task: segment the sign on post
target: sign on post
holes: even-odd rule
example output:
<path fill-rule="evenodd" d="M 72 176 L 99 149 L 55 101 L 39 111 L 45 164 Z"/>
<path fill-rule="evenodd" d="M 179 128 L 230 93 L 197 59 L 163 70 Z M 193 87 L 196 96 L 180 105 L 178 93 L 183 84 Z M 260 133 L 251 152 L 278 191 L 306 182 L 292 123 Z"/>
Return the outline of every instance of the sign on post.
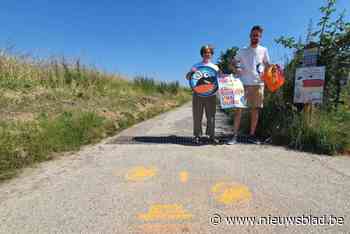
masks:
<path fill-rule="evenodd" d="M 303 57 L 303 65 L 304 67 L 317 66 L 318 55 L 319 51 L 318 47 L 312 47 L 314 48 L 309 48 L 304 50 Z"/>
<path fill-rule="evenodd" d="M 295 83 L 294 98 L 294 103 L 311 103 L 309 104 L 318 103 L 322 103 L 324 86 L 325 74 L 325 66 L 317 66 L 319 67 L 313 66 L 315 67 L 304 67 L 296 69 Z"/>

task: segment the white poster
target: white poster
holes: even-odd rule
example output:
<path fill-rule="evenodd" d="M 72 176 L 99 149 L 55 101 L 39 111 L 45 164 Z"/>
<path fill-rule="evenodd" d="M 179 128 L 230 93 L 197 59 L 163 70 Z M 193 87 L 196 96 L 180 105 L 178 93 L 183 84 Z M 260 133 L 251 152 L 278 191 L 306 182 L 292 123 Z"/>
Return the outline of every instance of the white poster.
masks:
<path fill-rule="evenodd" d="M 325 74 L 325 66 L 319 66 L 317 67 L 305 67 L 296 69 L 295 81 L 294 98 L 294 103 L 322 103 L 323 95 L 324 84 Z"/>
<path fill-rule="evenodd" d="M 241 81 L 233 76 L 232 74 L 228 75 L 224 74 L 224 75 L 218 77 L 218 84 L 219 88 L 218 92 L 221 106 L 222 109 L 231 108 L 246 108 L 246 102 L 244 94 L 244 87 Z"/>

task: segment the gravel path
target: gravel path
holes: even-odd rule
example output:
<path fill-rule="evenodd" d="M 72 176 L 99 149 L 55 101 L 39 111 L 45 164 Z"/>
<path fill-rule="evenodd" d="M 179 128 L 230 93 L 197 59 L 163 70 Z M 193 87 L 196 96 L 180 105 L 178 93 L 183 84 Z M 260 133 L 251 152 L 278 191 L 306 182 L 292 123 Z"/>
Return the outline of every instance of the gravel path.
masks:
<path fill-rule="evenodd" d="M 331 157 L 298 152 L 275 146 L 240 144 L 232 146 L 224 145 L 211 145 L 193 146 L 183 143 L 191 136 L 192 128 L 191 104 L 187 104 L 182 107 L 139 124 L 94 146 L 87 146 L 77 153 L 46 162 L 25 170 L 19 177 L 0 185 L 0 233 L 350 233 L 350 157 Z M 217 131 L 218 135 L 227 133 L 230 129 L 225 123 L 225 116 L 218 112 L 217 123 Z M 125 140 L 136 136 L 140 137 L 138 142 L 129 142 Z M 331 217 L 334 225 L 323 223 Z M 182 138 L 165 138 L 171 134 Z M 240 220 L 251 224 L 237 224 Z M 295 223 L 286 225 L 287 221 Z"/>

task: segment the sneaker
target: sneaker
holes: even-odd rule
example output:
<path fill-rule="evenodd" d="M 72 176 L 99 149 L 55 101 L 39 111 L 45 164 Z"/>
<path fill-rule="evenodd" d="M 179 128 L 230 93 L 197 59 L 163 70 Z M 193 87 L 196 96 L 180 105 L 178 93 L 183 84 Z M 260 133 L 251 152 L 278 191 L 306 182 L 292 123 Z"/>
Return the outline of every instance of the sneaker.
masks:
<path fill-rule="evenodd" d="M 237 135 L 235 135 L 226 143 L 229 145 L 233 145 L 238 143 L 238 141 L 237 137 L 238 139 Z"/>
<path fill-rule="evenodd" d="M 261 144 L 261 141 L 260 140 L 256 138 L 257 137 L 253 135 L 249 135 L 248 139 L 247 139 L 249 143 L 255 144 L 259 144 L 257 145 Z"/>
<path fill-rule="evenodd" d="M 201 137 L 197 136 L 193 138 L 193 143 L 197 145 L 198 145 L 202 142 L 200 142 L 200 138 Z"/>
<path fill-rule="evenodd" d="M 220 143 L 218 139 L 214 137 L 210 137 L 209 140 L 210 143 L 215 144 L 219 144 Z"/>

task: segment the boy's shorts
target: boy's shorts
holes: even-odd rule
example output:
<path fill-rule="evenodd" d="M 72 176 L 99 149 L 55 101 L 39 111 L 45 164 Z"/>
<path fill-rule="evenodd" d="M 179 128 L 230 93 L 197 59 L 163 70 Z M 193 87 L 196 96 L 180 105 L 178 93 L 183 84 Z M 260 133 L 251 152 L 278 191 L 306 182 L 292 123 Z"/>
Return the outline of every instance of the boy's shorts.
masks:
<path fill-rule="evenodd" d="M 264 92 L 264 86 L 259 85 L 255 85 L 253 86 L 244 86 L 245 92 L 245 97 L 247 101 L 247 104 L 249 108 L 263 108 Z"/>

